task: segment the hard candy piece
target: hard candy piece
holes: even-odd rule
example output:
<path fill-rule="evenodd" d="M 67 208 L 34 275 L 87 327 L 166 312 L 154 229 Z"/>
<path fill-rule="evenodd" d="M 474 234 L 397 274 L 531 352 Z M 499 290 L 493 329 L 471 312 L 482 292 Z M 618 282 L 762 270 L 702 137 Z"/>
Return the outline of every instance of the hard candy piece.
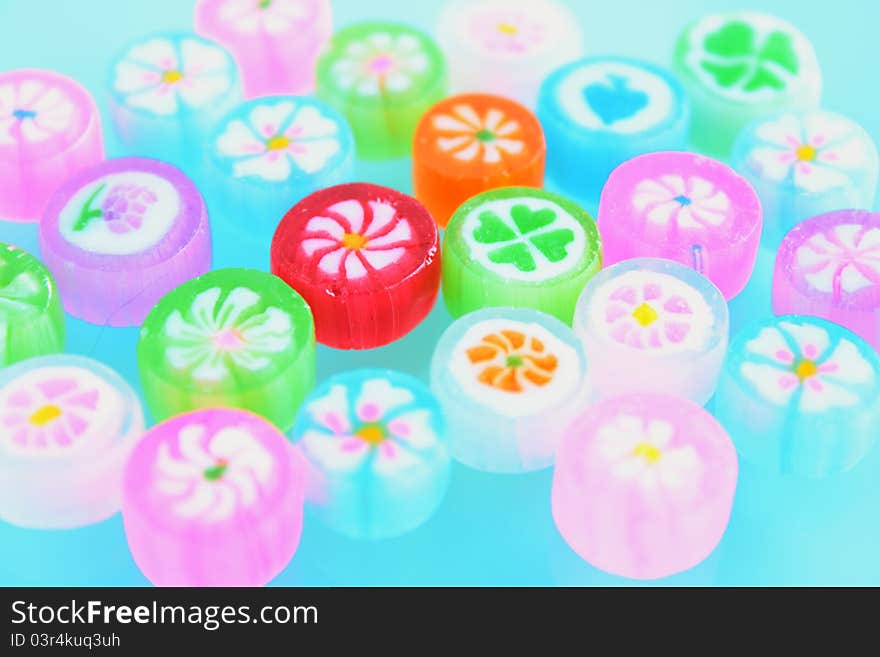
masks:
<path fill-rule="evenodd" d="M 426 522 L 439 506 L 445 494 L 449 478 L 450 460 L 444 419 L 437 401 L 422 383 L 410 376 L 395 371 L 366 369 L 347 372 L 328 378 L 305 402 L 292 435 L 297 447 L 307 464 L 308 473 L 307 503 L 318 518 L 332 529 L 352 537 L 370 539 L 385 538 L 409 532 Z"/>
<path fill-rule="evenodd" d="M 124 472 L 122 512 L 127 540 L 136 564 L 151 582 L 160 586 L 262 586 L 284 569 L 296 551 L 302 529 L 304 474 L 283 434 L 264 419 L 245 411 L 220 408 L 184 413 L 150 429 L 138 443 Z"/>
<path fill-rule="evenodd" d="M 70 355 L 52 355 L 31 358 L 0 370 L 0 518 L 15 525 L 41 529 L 74 528 L 103 521 L 120 509 L 122 471 L 127 457 L 144 430 L 140 401 L 130 386 L 111 369 L 92 359 Z"/>
<path fill-rule="evenodd" d="M 702 405 L 708 401 L 714 392 L 728 342 L 728 308 L 719 290 L 703 276 L 677 263 L 662 259 L 636 258 L 608 267 L 591 279 L 578 300 L 574 320 L 574 330 L 581 340 L 590 370 L 591 383 L 597 396 L 601 398 L 639 392 L 666 393 L 690 399 Z"/>
<path fill-rule="evenodd" d="M 59 183 L 84 168 L 99 162 L 105 157 L 100 116 L 96 105 L 89 92 L 72 79 L 51 71 L 35 69 L 18 69 L 0 73 L 0 180 L 4 181 L 0 195 L 0 220 L 23 221 L 38 221 L 47 202 Z"/>
<path fill-rule="evenodd" d="M 551 465 L 563 433 L 574 416 L 589 402 L 586 378 L 587 367 L 582 348 L 571 329 L 556 318 L 530 309 L 518 308 L 487 308 L 466 315 L 455 322 L 444 332 L 435 349 L 431 367 L 431 383 L 448 419 L 452 454 L 459 461 L 479 470 L 498 472 L 527 472 Z"/>
<path fill-rule="evenodd" d="M 582 55 L 582 34 L 577 20 L 568 8 L 557 2 L 548 0 L 459 0 L 446 3 L 439 19 L 438 40 L 449 61 L 451 86 L 454 93 L 471 92 L 486 92 L 510 98 L 533 109 L 541 81 L 555 68 Z"/>
<path fill-rule="evenodd" d="M 605 264 L 611 264 L 634 257 L 658 257 L 673 260 L 691 267 L 711 280 L 729 301 L 743 290 L 753 271 L 762 230 L 762 210 L 757 195 L 749 183 L 726 165 L 716 160 L 686 152 L 658 152 L 639 156 L 620 165 L 610 176 L 602 192 L 598 214 L 598 224 L 603 243 Z"/>
<path fill-rule="evenodd" d="M 880 214 L 856 210 L 840 210 L 805 220 L 788 233 L 778 251 L 773 279 L 773 309 L 776 314 L 796 314 L 822 317 L 849 329 L 863 338 L 880 353 Z"/>
<path fill-rule="evenodd" d="M 633 157 L 650 151 L 685 150 L 690 116 L 690 107 L 680 83 L 668 72 L 650 63 L 622 57 L 592 57 L 567 64 L 553 72 L 543 83 L 539 94 L 537 114 L 546 131 L 548 146 L 548 175 L 569 197 L 581 199 L 595 208 L 606 179 L 615 167 Z"/>
<path fill-rule="evenodd" d="M 325 46 L 332 31 L 332 13 L 330 0 L 198 0 L 195 11 L 195 31 L 225 46 L 234 56 L 240 69 L 245 96 L 249 98 L 277 94 L 310 94 L 314 87 L 314 68 L 319 53 Z"/>
<path fill-rule="evenodd" d="M 542 187 L 544 175 L 545 147 L 543 130 L 535 115 L 523 106 L 509 99 L 486 94 L 466 94 L 447 98 L 433 106 L 422 118 L 416 130 L 413 154 L 413 181 L 416 197 L 424 203 L 440 226 L 444 227 L 456 209 L 466 200 L 489 189 L 513 186 Z"/>
<path fill-rule="evenodd" d="M 736 335 L 731 342 L 716 396 L 716 415 L 729 431 L 742 457 L 768 471 L 810 477 L 824 477 L 853 468 L 868 452 L 876 440 L 880 423 L 880 357 L 859 337 L 842 327 L 819 318 L 785 314 L 753 323 Z"/>
<path fill-rule="evenodd" d="M 319 57 L 317 65 L 316 95 L 339 110 L 348 120 L 354 134 L 358 155 L 371 161 L 407 156 L 411 153 L 413 137 L 417 123 L 424 112 L 446 95 L 446 63 L 436 44 L 424 33 L 403 24 L 371 21 L 353 24 L 334 34 L 327 50 Z"/>
<path fill-rule="evenodd" d="M 775 250 L 787 231 L 807 218 L 842 208 L 872 209 L 878 182 L 878 154 L 876 145 L 863 128 L 845 117 L 825 111 L 815 110 L 809 112 L 785 113 L 756 120 L 741 132 L 735 145 L 732 158 L 733 165 L 754 187 L 760 197 L 764 216 L 763 241 Z"/>
<path fill-rule="evenodd" d="M 108 160 L 83 171 L 60 186 L 48 205 L 40 225 L 39 240 L 42 259 L 55 276 L 65 310 L 72 315 L 92 323 L 119 326 L 139 325 L 156 302 L 168 291 L 192 277 L 208 271 L 211 263 L 211 238 L 205 202 L 193 182 L 176 167 L 159 161 L 141 158 L 121 158 Z"/>
<path fill-rule="evenodd" d="M 818 106 L 822 87 L 821 74 L 814 49 L 809 40 L 792 25 L 776 17 L 755 12 L 739 12 L 706 16 L 690 25 L 678 39 L 672 67 L 684 84 L 693 106 L 692 142 L 706 153 L 723 159 L 728 156 L 738 132 L 753 119 L 783 111 L 809 110 Z"/>
<path fill-rule="evenodd" d="M 204 147 L 218 121 L 241 101 L 241 91 L 236 64 L 231 55 L 217 43 L 187 32 L 175 32 L 148 36 L 129 46 L 112 64 L 110 106 L 116 130 L 121 141 L 133 153 L 170 162 L 194 172 L 201 167 Z"/>
<path fill-rule="evenodd" d="M 282 216 L 295 203 L 316 190 L 350 180 L 353 174 L 354 148 L 351 130 L 343 117 L 324 103 L 307 97 L 276 96 L 255 99 L 240 105 L 221 121 L 211 141 L 210 158 L 212 169 L 210 176 L 211 196 L 227 215 L 240 223 L 248 233 L 267 232 L 269 240 Z"/>
<path fill-rule="evenodd" d="M 199 408 L 230 407 L 246 409 L 265 417 L 285 432 L 292 426 L 299 405 L 314 385 L 315 369 L 314 328 L 310 309 L 299 295 L 278 278 L 267 273 L 246 269 L 221 269 L 195 278 L 174 289 L 161 299 L 144 321 L 137 348 L 140 377 L 148 407 L 156 420 L 163 420 L 175 414 Z"/>
<path fill-rule="evenodd" d="M 738 456 L 726 431 L 709 413 L 691 401 L 664 394 L 632 394 L 604 400 L 579 416 L 565 435 L 557 457 L 552 490 L 552 512 L 557 528 L 573 550 L 594 567 L 614 574 L 637 579 L 656 579 L 690 569 L 705 559 L 715 549 L 727 527 L 738 477 Z"/>
<path fill-rule="evenodd" d="M 443 298 L 453 318 L 487 306 L 506 306 L 529 307 L 553 315 L 570 325 L 575 303 L 585 283 L 602 267 L 602 255 L 599 234 L 591 217 L 581 207 L 564 197 L 538 189 L 516 187 L 488 191 L 469 200 L 458 209 L 450 221 L 444 236 Z"/>
<path fill-rule="evenodd" d="M 322 344 L 343 349 L 365 349 L 381 346 L 402 337 L 422 321 L 433 307 L 440 285 L 440 255 L 438 230 L 429 212 L 416 199 L 391 189 L 365 183 L 352 183 L 318 191 L 296 204 L 281 221 L 271 244 L 271 270 L 302 295 L 314 313 L 317 338 Z"/>
<path fill-rule="evenodd" d="M 41 262 L 28 253 L 14 246 L 0 242 L 0 368 L 24 359 L 63 351 L 65 339 L 65 320 L 57 288 L 51 274 Z"/>

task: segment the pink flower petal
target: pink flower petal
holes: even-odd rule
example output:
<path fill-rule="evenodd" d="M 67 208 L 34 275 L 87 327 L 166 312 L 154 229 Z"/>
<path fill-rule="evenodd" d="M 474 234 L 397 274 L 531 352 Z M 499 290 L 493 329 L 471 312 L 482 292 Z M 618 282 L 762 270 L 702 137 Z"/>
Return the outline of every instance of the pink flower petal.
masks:
<path fill-rule="evenodd" d="M 662 291 L 660 286 L 656 284 L 649 284 L 644 285 L 643 292 L 643 298 L 647 301 L 655 299 L 660 298 L 662 294 Z"/>
<path fill-rule="evenodd" d="M 89 390 L 82 393 L 79 393 L 66 399 L 65 403 L 69 405 L 88 409 L 93 411 L 97 408 L 99 397 L 99 392 L 96 390 Z"/>
<path fill-rule="evenodd" d="M 324 415 L 322 419 L 323 423 L 335 433 L 338 434 L 344 434 L 348 429 L 347 423 L 343 419 L 343 418 L 333 411 Z"/>
<path fill-rule="evenodd" d="M 810 359 L 814 359 L 818 357 L 819 353 L 818 347 L 811 343 L 807 343 L 803 348 L 803 353 L 806 358 Z"/>
<path fill-rule="evenodd" d="M 406 421 L 400 420 L 393 420 L 388 425 L 388 430 L 393 434 L 402 438 L 406 438 L 410 436 L 411 432 L 411 427 Z"/>
<path fill-rule="evenodd" d="M 381 410 L 378 405 L 370 402 L 367 402 L 357 409 L 357 414 L 360 419 L 364 421 L 371 422 L 377 421 L 380 418 Z"/>
<path fill-rule="evenodd" d="M 782 364 L 789 365 L 793 364 L 794 360 L 794 356 L 792 352 L 784 349 L 779 349 L 781 350 L 776 351 L 774 355 L 775 359 Z"/>
<path fill-rule="evenodd" d="M 625 286 L 614 291 L 609 298 L 612 300 L 622 301 L 631 305 L 635 305 L 636 301 L 636 291 L 630 286 Z"/>
<path fill-rule="evenodd" d="M 670 321 L 665 324 L 665 333 L 668 340 L 673 343 L 680 343 L 686 338 L 690 330 L 690 326 L 687 323 Z"/>
<path fill-rule="evenodd" d="M 71 379 L 52 379 L 39 382 L 36 387 L 39 388 L 48 399 L 52 400 L 77 388 L 77 383 Z"/>
<path fill-rule="evenodd" d="M 798 385 L 799 381 L 798 377 L 792 373 L 785 373 L 780 376 L 778 380 L 779 385 L 782 389 L 787 390 L 794 388 Z"/>
<path fill-rule="evenodd" d="M 683 314 L 691 314 L 692 312 L 688 303 L 684 298 L 678 295 L 674 295 L 667 300 L 663 305 L 663 309 L 670 313 Z"/>

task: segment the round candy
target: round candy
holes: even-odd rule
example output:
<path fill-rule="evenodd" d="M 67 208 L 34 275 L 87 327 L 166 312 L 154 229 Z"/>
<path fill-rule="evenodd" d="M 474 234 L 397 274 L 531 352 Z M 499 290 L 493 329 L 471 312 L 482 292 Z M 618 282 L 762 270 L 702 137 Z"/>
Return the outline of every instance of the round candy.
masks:
<path fill-rule="evenodd" d="M 40 225 L 39 240 L 42 259 L 55 276 L 65 309 L 70 314 L 92 323 L 119 326 L 139 325 L 152 307 L 166 292 L 192 277 L 208 271 L 211 263 L 211 239 L 206 206 L 194 183 L 178 169 L 163 162 L 140 158 L 119 158 L 105 161 L 82 172 L 59 187 L 49 204 Z"/>
<path fill-rule="evenodd" d="M 113 64 L 111 74 L 111 111 L 119 138 L 132 152 L 196 169 L 202 165 L 204 145 L 217 122 L 241 100 L 241 93 L 236 64 L 228 52 L 213 42 L 190 33 L 181 32 L 149 36 L 131 45 Z"/>
<path fill-rule="evenodd" d="M 329 39 L 332 28 L 331 4 L 329 0 L 198 0 L 195 11 L 195 25 L 198 32 L 222 44 L 233 54 L 240 69 L 245 93 L 248 98 L 276 94 L 306 94 L 313 90 L 315 65 L 318 55 Z"/>
<path fill-rule="evenodd" d="M 567 432 L 558 453 L 552 488 L 552 512 L 557 528 L 574 551 L 596 568 L 618 575 L 639 579 L 655 579 L 687 570 L 700 563 L 714 550 L 727 528 L 738 477 L 737 454 L 725 429 L 704 409 L 690 401 L 664 394 L 634 394 L 608 399 L 584 411 Z"/>
<path fill-rule="evenodd" d="M 307 97 L 278 96 L 259 98 L 242 104 L 221 121 L 211 142 L 210 155 L 213 171 L 210 177 L 211 196 L 227 215 L 236 218 L 249 233 L 268 231 L 268 240 L 284 214 L 292 205 L 317 189 L 348 181 L 352 177 L 354 145 L 350 129 L 342 116 L 325 104 Z"/>
<path fill-rule="evenodd" d="M 681 152 L 658 152 L 639 156 L 620 165 L 610 176 L 602 192 L 597 219 L 603 242 L 605 264 L 610 264 L 635 257 L 659 257 L 677 261 L 694 269 L 714 282 L 728 300 L 740 293 L 750 278 L 755 264 L 762 228 L 762 208 L 757 196 L 750 184 L 725 164 L 696 154 Z"/>
<path fill-rule="evenodd" d="M 305 403 L 292 435 L 308 466 L 307 502 L 318 518 L 328 526 L 351 537 L 372 539 L 396 536 L 412 530 L 424 523 L 439 507 L 448 486 L 450 463 L 445 424 L 437 401 L 421 382 L 405 374 L 387 370 L 357 370 L 336 375 L 323 383 Z"/>
<path fill-rule="evenodd" d="M 760 321 L 749 326 L 732 339 L 716 397 L 716 414 L 728 430 L 743 458 L 770 471 L 814 477 L 823 477 L 850 469 L 866 455 L 876 440 L 880 423 L 880 356 L 865 342 L 847 329 L 818 318 L 788 315 Z"/>
<path fill-rule="evenodd" d="M 70 355 L 53 355 L 32 358 L 0 370 L 0 518 L 16 525 L 39 529 L 72 528 L 99 522 L 114 514 L 120 505 L 122 471 L 127 457 L 144 430 L 142 411 L 138 397 L 127 383 L 111 369 L 92 359 Z"/>
<path fill-rule="evenodd" d="M 807 38 L 789 23 L 769 15 L 753 12 L 741 12 L 706 16 L 690 25 L 679 38 L 674 57 L 674 70 L 684 84 L 693 106 L 692 142 L 702 150 L 719 158 L 727 158 L 738 132 L 752 119 L 787 110 L 806 110 L 818 107 L 821 91 L 821 74 L 813 47 Z"/>
<path fill-rule="evenodd" d="M 578 21 L 566 6 L 551 0 L 459 0 L 447 3 L 439 19 L 438 40 L 449 61 L 451 85 L 454 92 L 488 92 L 513 99 L 533 108 L 541 81 L 555 68 L 580 56 L 582 52 L 582 36 Z"/>
<path fill-rule="evenodd" d="M 593 220 L 582 208 L 565 198 L 542 190 L 518 187 L 488 191 L 471 199 L 457 210 L 446 229 L 444 239 L 443 298 L 453 318 L 486 306 L 511 306 L 530 307 L 555 316 L 570 325 L 575 303 L 585 283 L 602 267 L 602 251 L 599 235 Z"/>
<path fill-rule="evenodd" d="M 446 94 L 446 67 L 442 52 L 428 36 L 411 27 L 391 22 L 364 22 L 351 25 L 334 34 L 328 50 L 321 55 L 317 64 L 316 95 L 340 110 L 347 118 L 353 131 L 359 157 L 372 160 L 387 159 L 410 155 L 416 126 L 422 114 Z"/>
<path fill-rule="evenodd" d="M 547 132 L 548 150 L 548 176 L 569 195 L 595 205 L 608 175 L 621 163 L 642 153 L 686 148 L 689 122 L 689 106 L 681 84 L 669 73 L 649 63 L 621 57 L 593 57 L 570 63 L 555 71 L 544 81 L 539 95 L 537 113 Z"/>
<path fill-rule="evenodd" d="M 590 369 L 591 382 L 597 396 L 606 397 L 636 392 L 669 393 L 704 404 L 712 397 L 723 361 L 728 340 L 728 308 L 719 290 L 703 276 L 677 263 L 662 259 L 638 258 L 619 263 L 600 272 L 587 284 L 578 300 L 574 320 L 575 331 L 581 339 Z"/>
<path fill-rule="evenodd" d="M 847 328 L 859 335 L 880 351 L 880 214 L 854 210 L 841 210 L 809 219 L 797 225 L 784 239 L 777 255 L 773 283 L 773 309 L 776 314 L 799 314 L 823 317 Z"/>
<path fill-rule="evenodd" d="M 452 214 L 463 202 L 481 192 L 491 189 L 518 185 L 542 187 L 544 175 L 545 146 L 543 131 L 535 115 L 520 104 L 505 98 L 484 94 L 467 94 L 448 98 L 435 105 L 423 116 L 416 130 L 413 155 L 413 183 L 416 197 L 424 203 L 441 227 L 445 227 Z"/>
<path fill-rule="evenodd" d="M 124 472 L 122 514 L 127 540 L 136 564 L 152 583 L 161 586 L 263 586 L 288 564 L 297 548 L 302 527 L 304 476 L 283 433 L 260 417 L 244 411 L 220 408 L 183 414 L 153 428 L 137 443 Z"/>
<path fill-rule="evenodd" d="M 65 339 L 65 320 L 57 288 L 51 274 L 41 262 L 28 253 L 14 246 L 0 242 L 0 367 L 35 356 L 63 351 Z"/>
<path fill-rule="evenodd" d="M 188 410 L 224 406 L 245 409 L 264 416 L 285 432 L 293 424 L 299 405 L 314 385 L 315 369 L 314 329 L 310 310 L 301 297 L 281 280 L 267 273 L 245 269 L 222 269 L 193 279 L 176 288 L 160 300 L 144 321 L 137 347 L 140 375 L 146 401 L 153 416 L 159 421 Z"/>
<path fill-rule="evenodd" d="M 322 344 L 343 349 L 365 349 L 384 345 L 405 335 L 425 318 L 433 306 L 440 285 L 440 255 L 438 230 L 429 212 L 415 199 L 392 189 L 364 183 L 353 183 L 321 190 L 304 199 L 292 208 L 278 226 L 271 246 L 271 270 L 302 295 L 314 313 L 317 338 Z"/>
<path fill-rule="evenodd" d="M 825 111 L 815 111 L 781 114 L 755 121 L 740 133 L 734 148 L 733 165 L 753 186 L 760 197 L 764 216 L 763 241 L 775 249 L 786 232 L 800 222 L 813 216 L 842 208 L 860 208 L 869 209 L 873 206 L 878 180 L 878 154 L 876 145 L 864 129 L 845 117 Z"/>
<path fill-rule="evenodd" d="M 105 157 L 100 116 L 96 105 L 90 94 L 74 80 L 50 71 L 34 69 L 20 69 L 0 73 L 0 179 L 3 183 L 0 193 L 0 220 L 23 221 L 37 221 L 50 197 L 60 182 L 72 176 L 81 169 L 101 161 Z"/>
<path fill-rule="evenodd" d="M 563 433 L 572 419 L 589 402 L 586 381 L 587 366 L 581 346 L 570 328 L 555 318 L 530 309 L 518 308 L 487 308 L 467 315 L 456 321 L 444 332 L 435 349 L 431 367 L 431 383 L 448 419 L 452 453 L 456 459 L 476 469 L 497 472 L 527 472 L 551 465 Z"/>

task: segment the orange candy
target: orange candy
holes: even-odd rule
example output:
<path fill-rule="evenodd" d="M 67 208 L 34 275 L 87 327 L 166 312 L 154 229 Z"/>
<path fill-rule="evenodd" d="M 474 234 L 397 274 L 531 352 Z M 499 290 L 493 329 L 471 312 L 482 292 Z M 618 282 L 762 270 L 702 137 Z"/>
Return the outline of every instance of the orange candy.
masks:
<path fill-rule="evenodd" d="M 499 187 L 518 186 L 541 187 L 543 183 L 546 149 L 543 131 L 537 118 L 531 111 L 513 100 L 488 94 L 464 94 L 447 98 L 436 104 L 423 115 L 416 129 L 413 151 L 413 180 L 415 195 L 429 210 L 440 227 L 445 227 L 452 214 L 463 202 L 481 192 Z"/>
<path fill-rule="evenodd" d="M 468 349 L 467 354 L 471 363 L 484 365 L 478 376 L 479 381 L 487 385 L 509 392 L 519 393 L 524 391 L 527 384 L 541 387 L 551 381 L 558 364 L 557 358 L 553 355 L 546 353 L 544 343 L 537 339 L 514 330 L 504 330 L 485 336 L 479 345 Z"/>

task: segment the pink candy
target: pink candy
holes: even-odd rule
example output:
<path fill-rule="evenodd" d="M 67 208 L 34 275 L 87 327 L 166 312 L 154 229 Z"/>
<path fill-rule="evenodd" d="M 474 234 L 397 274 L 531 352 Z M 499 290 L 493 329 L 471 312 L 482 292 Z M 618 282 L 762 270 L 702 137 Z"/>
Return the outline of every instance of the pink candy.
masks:
<path fill-rule="evenodd" d="M 622 164 L 612 172 L 602 192 L 598 213 L 598 224 L 603 243 L 604 264 L 609 265 L 629 258 L 651 256 L 674 260 L 692 268 L 709 278 L 729 300 L 742 291 L 751 275 L 756 258 L 762 228 L 762 211 L 757 195 L 747 181 L 721 162 L 695 154 L 682 152 L 658 152 L 639 156 Z"/>
<path fill-rule="evenodd" d="M 284 435 L 263 418 L 245 411 L 226 409 L 208 409 L 180 415 L 150 429 L 137 444 L 124 473 L 122 513 L 128 543 L 136 563 L 151 582 L 164 586 L 263 586 L 286 566 L 296 551 L 302 527 L 304 486 L 302 472 Z"/>
<path fill-rule="evenodd" d="M 714 550 L 727 526 L 736 487 L 738 464 L 735 448 L 723 427 L 705 410 L 693 402 L 662 394 L 634 394 L 605 400 L 584 412 L 570 427 L 557 454 L 552 493 L 552 513 L 558 529 L 571 548 L 592 565 L 610 573 L 638 579 L 651 579 L 671 575 L 697 565 Z"/>
<path fill-rule="evenodd" d="M 2 185 L 0 192 L 0 220 L 36 221 L 56 187 L 80 170 L 101 161 L 104 156 L 100 117 L 94 101 L 88 92 L 75 81 L 54 72 L 35 69 L 19 69 L 0 74 L 0 178 Z"/>

